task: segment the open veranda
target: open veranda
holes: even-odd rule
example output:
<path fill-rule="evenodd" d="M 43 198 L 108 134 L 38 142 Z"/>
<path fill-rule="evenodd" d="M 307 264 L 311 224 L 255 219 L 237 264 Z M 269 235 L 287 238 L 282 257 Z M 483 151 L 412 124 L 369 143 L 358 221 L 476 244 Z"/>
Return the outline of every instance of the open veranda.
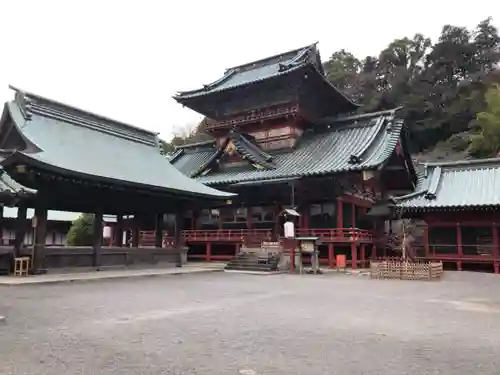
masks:
<path fill-rule="evenodd" d="M 221 273 L 15 287 L 0 287 L 0 312 L 8 318 L 0 327 L 0 374 L 218 374 L 371 374 L 497 374 L 500 364 L 500 279 L 490 274 L 446 272 L 441 282 L 423 282 L 392 280 L 372 280 L 365 276 L 336 274 L 312 275 L 294 275 L 284 274 L 267 276 Z"/>

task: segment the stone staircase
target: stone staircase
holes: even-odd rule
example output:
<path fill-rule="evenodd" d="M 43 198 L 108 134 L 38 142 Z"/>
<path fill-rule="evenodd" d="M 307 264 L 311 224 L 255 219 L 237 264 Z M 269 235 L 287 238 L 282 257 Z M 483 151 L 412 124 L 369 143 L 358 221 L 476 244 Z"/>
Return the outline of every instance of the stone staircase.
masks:
<path fill-rule="evenodd" d="M 234 258 L 226 265 L 225 270 L 232 271 L 263 272 L 274 272 L 278 271 L 278 264 L 280 260 L 279 255 L 275 254 L 263 254 L 248 252 L 243 252 Z"/>

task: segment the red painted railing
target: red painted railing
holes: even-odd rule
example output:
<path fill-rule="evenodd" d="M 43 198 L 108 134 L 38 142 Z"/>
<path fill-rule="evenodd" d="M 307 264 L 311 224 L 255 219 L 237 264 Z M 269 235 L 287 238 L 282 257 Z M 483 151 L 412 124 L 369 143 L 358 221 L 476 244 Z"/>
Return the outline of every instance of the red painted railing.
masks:
<path fill-rule="evenodd" d="M 242 242 L 249 238 L 265 240 L 270 240 L 272 232 L 270 230 L 262 229 L 230 229 L 226 230 L 185 230 L 181 232 L 181 234 L 185 242 L 204 242 L 219 241 Z"/>
<path fill-rule="evenodd" d="M 371 232 L 367 230 L 351 228 L 343 228 L 321 229 L 309 228 L 311 229 L 297 229 L 297 236 L 307 236 L 320 237 L 324 241 L 345 242 L 358 241 L 365 242 L 369 242 L 373 241 L 373 236 Z"/>
<path fill-rule="evenodd" d="M 272 231 L 265 229 L 222 229 L 220 230 L 186 230 L 181 232 L 182 236 L 186 242 L 203 242 L 226 241 L 232 242 L 255 241 L 269 241 L 272 237 Z M 358 241 L 363 242 L 372 242 L 373 237 L 371 232 L 366 230 L 347 228 L 317 229 L 297 229 L 297 236 L 315 236 L 320 237 L 323 241 L 346 242 Z"/>
<path fill-rule="evenodd" d="M 237 117 L 229 119 L 211 123 L 207 123 L 204 127 L 208 130 L 219 128 L 227 127 L 237 125 L 257 120 L 263 120 L 270 119 L 278 117 L 289 114 L 294 114 L 298 112 L 298 106 L 295 104 L 288 104 L 290 105 L 285 105 L 269 108 L 262 110 L 253 111 Z"/>

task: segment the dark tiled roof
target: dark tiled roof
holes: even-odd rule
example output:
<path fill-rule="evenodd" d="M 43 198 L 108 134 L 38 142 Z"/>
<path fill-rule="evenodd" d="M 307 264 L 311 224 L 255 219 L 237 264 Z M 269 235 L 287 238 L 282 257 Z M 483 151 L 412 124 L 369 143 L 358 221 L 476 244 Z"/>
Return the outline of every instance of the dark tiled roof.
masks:
<path fill-rule="evenodd" d="M 190 174 L 193 177 L 197 177 L 205 172 L 213 169 L 218 165 L 225 153 L 226 148 L 232 143 L 236 151 L 243 160 L 247 160 L 261 168 L 273 169 L 277 166 L 272 162 L 273 157 L 269 154 L 263 151 L 254 141 L 253 137 L 246 134 L 242 134 L 232 129 L 229 134 L 229 135 L 220 147 L 214 151 L 212 151 L 212 155 L 203 163 L 199 167 L 195 172 Z M 172 156 L 169 160 L 173 163 L 180 157 L 180 153 Z"/>
<path fill-rule="evenodd" d="M 393 152 L 401 134 L 403 123 L 394 119 L 394 111 L 387 111 L 374 114 L 332 120 L 329 127 L 325 125 L 323 131 L 310 131 L 305 133 L 291 152 L 277 152 L 272 154 L 273 169 L 257 170 L 249 165 L 242 165 L 222 167 L 216 169 L 204 176 L 199 176 L 197 180 L 207 185 L 228 184 L 250 181 L 267 180 L 338 173 L 343 171 L 362 170 L 376 168 L 385 163 Z M 174 166 L 187 175 L 193 175 L 219 151 L 213 146 L 204 146 L 184 149 L 184 154 L 173 161 Z"/>
<path fill-rule="evenodd" d="M 311 63 L 318 64 L 315 60 L 315 44 L 294 50 L 253 62 L 227 69 L 225 73 L 221 78 L 210 84 L 204 85 L 203 88 L 189 91 L 179 92 L 176 98 L 187 98 L 205 95 L 215 92 L 222 91 L 229 89 L 264 80 L 269 78 L 288 73 L 291 71 Z"/>
<path fill-rule="evenodd" d="M 489 206 L 500 206 L 500 196 L 500 158 L 493 159 L 472 160 L 444 163 L 429 163 L 424 165 L 424 169 L 415 192 L 401 197 L 394 198 L 397 206 L 403 209 L 432 209 Z"/>
<path fill-rule="evenodd" d="M 133 184 L 146 189 L 151 189 L 181 196 L 202 196 L 210 198 L 223 198 L 229 196 L 227 193 L 212 189 L 187 177 L 174 168 L 160 152 L 159 141 L 155 133 L 89 113 L 42 97 L 17 90 L 16 99 L 6 105 L 5 109 L 20 133 L 39 148 L 38 152 L 31 153 L 18 151 L 1 162 L 3 166 L 20 161 L 41 165 L 69 174 L 76 174 L 91 179 L 103 179 L 116 184 Z"/>
<path fill-rule="evenodd" d="M 205 85 L 199 89 L 188 91 L 180 92 L 173 98 L 180 102 L 190 99 L 247 85 L 267 80 L 276 77 L 288 74 L 299 69 L 306 67 L 312 67 L 320 76 L 324 77 L 324 73 L 321 62 L 320 55 L 315 43 L 307 46 L 270 57 L 228 69 L 222 77 L 213 83 Z M 357 108 L 357 105 L 347 98 L 334 87 L 330 85 L 330 88 L 342 96 L 344 100 L 349 102 L 352 111 Z"/>

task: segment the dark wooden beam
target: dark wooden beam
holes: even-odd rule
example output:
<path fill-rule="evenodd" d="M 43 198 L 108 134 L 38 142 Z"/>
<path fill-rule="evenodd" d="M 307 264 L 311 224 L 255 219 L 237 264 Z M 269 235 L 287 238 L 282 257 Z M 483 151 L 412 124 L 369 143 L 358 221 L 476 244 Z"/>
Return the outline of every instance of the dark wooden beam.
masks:
<path fill-rule="evenodd" d="M 28 173 L 19 174 L 14 176 L 18 182 L 25 185 L 38 190 L 39 196 L 43 196 L 47 206 L 51 209 L 79 212 L 94 212 L 98 210 L 108 214 L 125 214 L 163 212 L 175 212 L 178 206 L 187 202 L 196 202 L 196 204 L 206 204 L 207 200 L 200 197 L 192 197 L 184 195 L 179 196 L 173 193 L 153 189 L 149 190 L 141 187 L 115 185 L 75 179 L 65 176 L 57 175 L 35 169 L 31 169 Z M 31 200 L 29 207 L 34 207 L 39 199 Z M 11 172 L 15 175 L 15 169 Z"/>

